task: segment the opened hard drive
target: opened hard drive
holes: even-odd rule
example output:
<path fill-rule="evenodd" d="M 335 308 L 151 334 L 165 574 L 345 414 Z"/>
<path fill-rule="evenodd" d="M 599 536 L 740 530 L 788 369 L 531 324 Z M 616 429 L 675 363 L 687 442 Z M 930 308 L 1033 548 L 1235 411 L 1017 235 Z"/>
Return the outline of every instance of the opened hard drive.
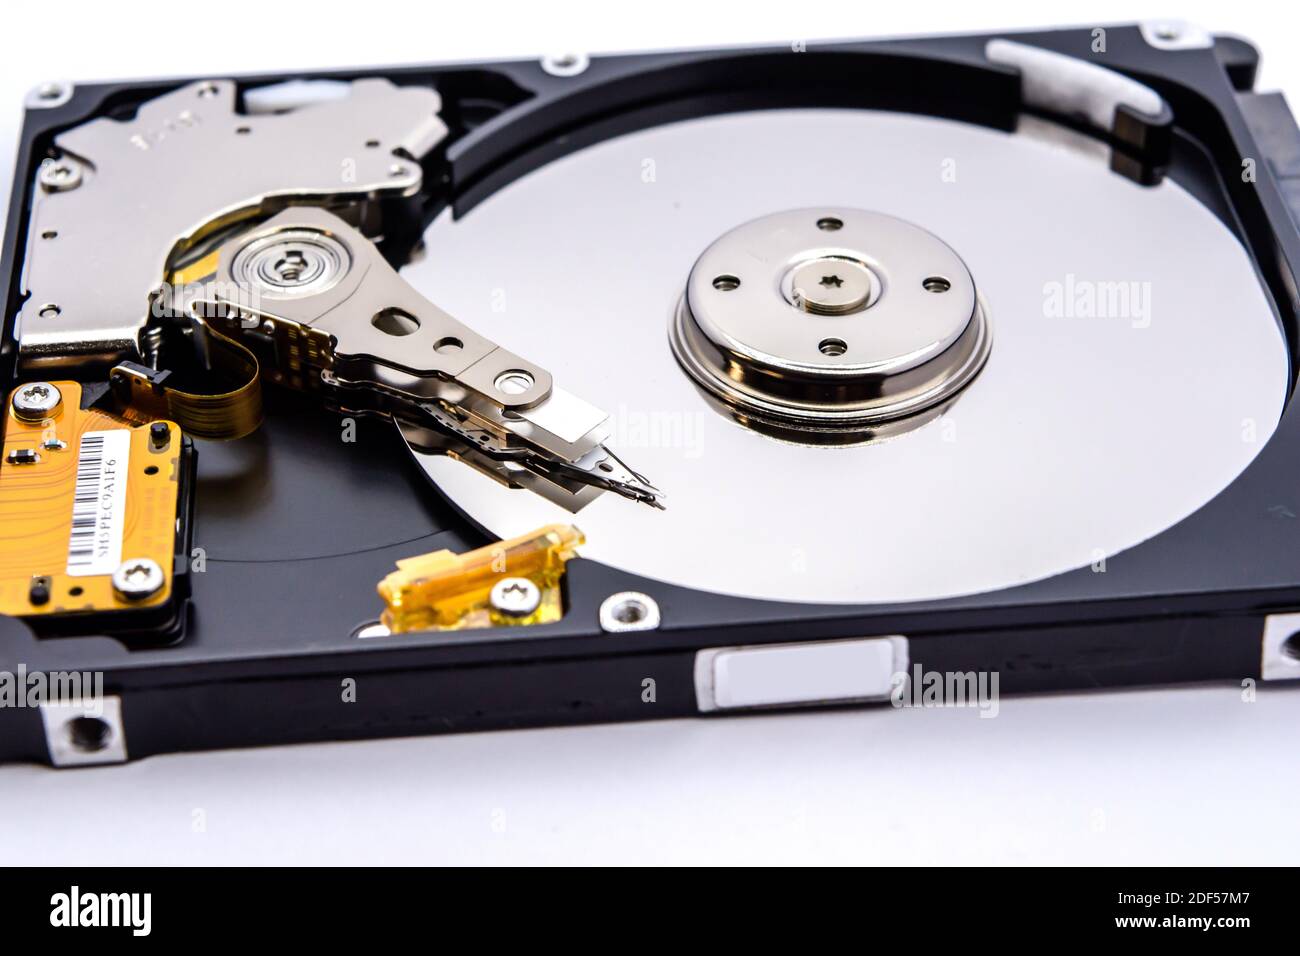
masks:
<path fill-rule="evenodd" d="M 1300 132 L 1281 94 L 1253 91 L 1259 53 L 1247 42 L 1174 22 L 1098 28 L 738 49 L 102 84 L 46 82 L 29 94 L 3 250 L 5 406 L 0 510 L 0 758 L 75 765 L 208 748 L 883 702 L 952 698 L 976 674 L 1004 694 L 1200 681 L 1252 682 L 1300 679 L 1300 410 L 1293 399 L 1300 258 Z"/>

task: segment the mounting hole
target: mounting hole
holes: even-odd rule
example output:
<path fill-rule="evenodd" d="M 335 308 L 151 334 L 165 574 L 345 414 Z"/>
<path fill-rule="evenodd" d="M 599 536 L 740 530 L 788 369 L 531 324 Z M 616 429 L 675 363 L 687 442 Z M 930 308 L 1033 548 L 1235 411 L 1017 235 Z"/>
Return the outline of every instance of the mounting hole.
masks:
<path fill-rule="evenodd" d="M 620 624 L 629 625 L 637 624 L 644 620 L 648 612 L 646 606 L 641 602 L 633 600 L 627 600 L 615 606 L 612 612 L 612 618 Z"/>
<path fill-rule="evenodd" d="M 713 279 L 712 284 L 714 288 L 720 291 L 732 291 L 738 288 L 741 283 L 739 278 L 733 275 L 725 274 L 717 276 Z"/>
<path fill-rule="evenodd" d="M 112 734 L 112 729 L 108 722 L 98 717 L 83 715 L 69 720 L 66 726 L 69 741 L 73 748 L 83 753 L 93 753 L 104 750 L 108 745 Z"/>
<path fill-rule="evenodd" d="M 435 352 L 444 354 L 457 352 L 463 349 L 464 343 L 458 338 L 452 336 L 448 336 L 439 339 L 433 346 Z"/>
<path fill-rule="evenodd" d="M 57 230 L 46 230 L 41 233 L 41 238 L 45 240 L 51 240 L 57 238 L 58 234 Z"/>
<path fill-rule="evenodd" d="M 817 228 L 823 231 L 837 231 L 843 228 L 843 221 L 835 217 L 824 217 L 816 221 Z"/>
<path fill-rule="evenodd" d="M 38 313 L 41 318 L 51 319 L 61 314 L 61 308 L 56 304 L 49 303 L 42 306 Z"/>
<path fill-rule="evenodd" d="M 251 127 L 246 125 L 242 125 L 235 128 L 236 134 L 241 135 L 247 135 L 252 132 Z"/>
<path fill-rule="evenodd" d="M 198 87 L 197 94 L 200 98 L 210 98 L 216 96 L 219 92 L 219 88 L 214 82 L 205 82 Z"/>
<path fill-rule="evenodd" d="M 563 54 L 544 56 L 541 61 L 541 67 L 548 74 L 558 77 L 573 77 L 583 72 L 589 67 L 589 56 L 579 53 L 563 53 Z"/>
<path fill-rule="evenodd" d="M 620 592 L 607 597 L 599 609 L 599 622 L 604 631 L 614 633 L 656 629 L 660 623 L 660 610 L 656 601 L 648 595 L 638 592 Z"/>
<path fill-rule="evenodd" d="M 951 287 L 951 282 L 946 278 L 939 276 L 931 276 L 922 281 L 923 288 L 932 293 L 941 293 L 949 291 Z"/>
<path fill-rule="evenodd" d="M 1283 640 L 1280 646 L 1281 652 L 1287 657 L 1296 661 L 1300 661 L 1300 631 L 1297 631 Z"/>
<path fill-rule="evenodd" d="M 379 139 L 370 139 L 365 142 L 366 148 L 374 149 L 379 147 L 381 145 Z"/>
<path fill-rule="evenodd" d="M 524 370 L 518 369 L 512 369 L 499 374 L 494 382 L 495 387 L 504 394 L 511 395 L 521 395 L 533 387 L 535 380 L 532 374 Z"/>
<path fill-rule="evenodd" d="M 148 465 L 144 470 L 145 475 L 155 475 L 159 473 L 159 468 L 155 465 Z"/>
<path fill-rule="evenodd" d="M 844 354 L 847 350 L 847 344 L 844 340 L 836 338 L 828 338 L 822 340 L 818 346 L 820 352 L 825 355 L 830 356 L 839 356 Z"/>
<path fill-rule="evenodd" d="M 395 336 L 407 336 L 419 330 L 419 321 L 408 313 L 402 310 L 394 308 L 389 308 L 375 314 L 371 321 L 374 327 L 385 334 Z"/>
<path fill-rule="evenodd" d="M 69 595 L 75 597 L 81 596 L 84 592 L 83 588 L 80 586 L 75 586 L 70 588 L 68 592 Z"/>

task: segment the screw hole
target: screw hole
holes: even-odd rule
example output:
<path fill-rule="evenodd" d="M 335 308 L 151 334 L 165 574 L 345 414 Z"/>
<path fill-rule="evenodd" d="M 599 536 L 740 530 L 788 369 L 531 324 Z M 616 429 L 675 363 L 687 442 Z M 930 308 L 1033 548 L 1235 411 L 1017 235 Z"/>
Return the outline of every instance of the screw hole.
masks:
<path fill-rule="evenodd" d="M 69 739 L 74 748 L 84 753 L 93 753 L 105 749 L 108 745 L 112 730 L 109 724 L 101 718 L 83 715 L 71 719 L 67 724 Z"/>
<path fill-rule="evenodd" d="M 932 276 L 925 279 L 922 284 L 927 291 L 934 293 L 942 293 L 948 291 L 951 287 L 950 281 L 945 278 L 938 276 Z"/>
<path fill-rule="evenodd" d="M 820 352 L 829 356 L 839 356 L 844 354 L 847 350 L 847 343 L 841 339 L 833 338 L 828 338 L 821 341 L 818 346 Z"/>
<path fill-rule="evenodd" d="M 80 596 L 85 592 L 81 586 L 74 586 L 68 590 L 69 595 L 75 597 Z"/>
<path fill-rule="evenodd" d="M 365 142 L 366 148 L 374 149 L 379 147 L 381 145 L 379 139 L 370 139 Z"/>
<path fill-rule="evenodd" d="M 158 474 L 159 468 L 154 465 L 150 465 L 145 468 L 143 472 L 147 475 L 154 475 Z"/>
<path fill-rule="evenodd" d="M 1281 650 L 1284 655 L 1295 661 L 1300 661 L 1300 630 L 1285 639 L 1281 645 Z"/>
<path fill-rule="evenodd" d="M 241 135 L 246 135 L 251 133 L 251 127 L 245 125 L 239 126 L 235 129 L 236 134 Z"/>
<path fill-rule="evenodd" d="M 375 314 L 371 320 L 374 327 L 385 334 L 395 336 L 407 336 L 419 330 L 419 321 L 408 313 L 394 308 L 389 308 Z"/>
<path fill-rule="evenodd" d="M 816 222 L 817 228 L 823 231 L 839 231 L 843 226 L 843 221 L 835 217 L 823 217 Z"/>
<path fill-rule="evenodd" d="M 712 283 L 713 287 L 720 291 L 732 291 L 739 287 L 741 283 L 739 278 L 732 275 L 725 274 L 715 277 Z"/>
<path fill-rule="evenodd" d="M 46 230 L 41 233 L 41 238 L 45 240 L 51 240 L 57 238 L 58 234 L 57 230 Z"/>
<path fill-rule="evenodd" d="M 612 633 L 646 630 L 658 627 L 660 623 L 659 607 L 653 598 L 639 592 L 619 592 L 609 596 L 601 605 L 599 612 L 599 619 L 602 630 Z"/>
<path fill-rule="evenodd" d="M 448 336 L 439 339 L 434 345 L 434 351 L 438 353 L 452 353 L 460 351 L 463 347 L 463 342 L 456 337 Z"/>
<path fill-rule="evenodd" d="M 622 624 L 635 624 L 645 619 L 647 612 L 646 606 L 638 600 L 629 599 L 619 603 L 612 612 L 613 619 Z"/>
<path fill-rule="evenodd" d="M 501 373 L 495 380 L 495 387 L 504 394 L 511 395 L 519 395 L 524 393 L 534 386 L 535 379 L 528 371 L 516 369 Z"/>

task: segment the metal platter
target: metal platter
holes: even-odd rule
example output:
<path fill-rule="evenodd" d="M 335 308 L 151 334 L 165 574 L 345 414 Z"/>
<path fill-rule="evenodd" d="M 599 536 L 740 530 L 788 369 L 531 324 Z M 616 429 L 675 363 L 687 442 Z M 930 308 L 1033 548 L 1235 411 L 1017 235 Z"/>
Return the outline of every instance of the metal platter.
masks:
<path fill-rule="evenodd" d="M 422 293 L 504 347 L 536 358 L 572 391 L 613 414 L 611 445 L 666 493 L 667 511 L 657 512 L 603 495 L 575 518 L 589 539 L 582 554 L 646 576 L 709 591 L 811 602 L 890 602 L 958 595 L 1014 585 L 1105 560 L 1182 519 L 1226 487 L 1264 446 L 1283 408 L 1288 366 L 1281 333 L 1246 254 L 1225 226 L 1175 182 L 1143 187 L 1110 171 L 1096 143 L 1032 121 L 1013 134 L 915 115 L 849 110 L 780 110 L 695 119 L 622 136 L 558 160 L 507 186 L 457 222 L 444 215 L 426 232 L 427 256 L 403 273 Z M 743 224 L 790 210 L 865 210 L 904 221 L 937 238 L 966 265 L 987 308 L 993 342 L 983 369 L 929 421 L 893 437 L 832 447 L 764 433 L 718 408 L 674 357 L 669 334 L 699 258 Z M 435 485 L 477 523 L 504 538 L 571 515 L 529 493 L 506 489 L 452 460 L 417 456 Z M 846 321 L 790 305 L 791 324 Z"/>

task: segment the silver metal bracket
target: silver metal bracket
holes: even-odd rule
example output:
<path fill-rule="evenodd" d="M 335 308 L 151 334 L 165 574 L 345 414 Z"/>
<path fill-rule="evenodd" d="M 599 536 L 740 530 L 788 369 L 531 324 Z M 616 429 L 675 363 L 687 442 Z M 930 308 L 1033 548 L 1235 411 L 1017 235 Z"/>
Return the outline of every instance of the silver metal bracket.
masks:
<path fill-rule="evenodd" d="M 1267 681 L 1300 679 L 1300 613 L 1285 613 L 1266 616 L 1261 647 L 1261 678 Z"/>
<path fill-rule="evenodd" d="M 17 318 L 20 360 L 28 368 L 139 359 L 139 337 L 149 317 L 151 302 L 176 259 L 219 228 L 296 203 L 363 204 L 384 196 L 415 194 L 423 178 L 418 161 L 445 136 L 438 93 L 426 87 L 398 87 L 383 78 L 353 80 L 347 96 L 280 113 L 254 115 L 237 112 L 235 83 L 227 79 L 196 82 L 142 104 L 130 121 L 98 118 L 56 136 L 57 157 L 37 175 L 23 284 L 29 295 Z"/>
<path fill-rule="evenodd" d="M 906 679 L 909 655 L 907 638 L 899 636 L 873 638 L 711 648 L 697 652 L 694 674 L 698 711 L 703 712 L 810 706 L 882 701 L 889 699 L 897 681 Z"/>
<path fill-rule="evenodd" d="M 43 702 L 39 705 L 50 759 L 54 767 L 83 766 L 126 762 L 128 758 L 120 697 L 111 695 L 89 700 Z"/>

